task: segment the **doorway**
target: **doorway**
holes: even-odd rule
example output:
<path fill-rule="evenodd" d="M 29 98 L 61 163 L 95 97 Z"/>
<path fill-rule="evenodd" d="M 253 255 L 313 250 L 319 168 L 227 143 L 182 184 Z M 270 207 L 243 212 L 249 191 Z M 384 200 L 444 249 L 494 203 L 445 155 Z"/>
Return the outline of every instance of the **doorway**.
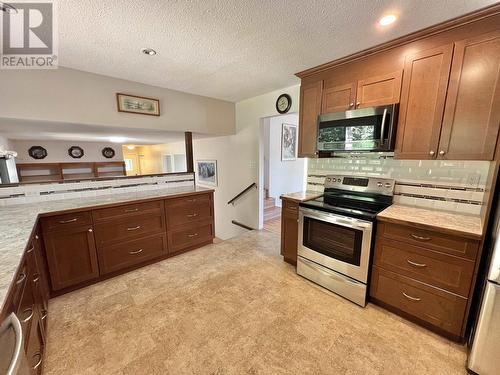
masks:
<path fill-rule="evenodd" d="M 281 194 L 303 191 L 306 185 L 306 172 L 307 164 L 306 159 L 297 157 L 298 135 L 298 113 L 262 118 L 260 128 L 260 172 L 259 180 L 260 198 L 259 222 L 264 229 L 279 234 L 281 230 Z"/>

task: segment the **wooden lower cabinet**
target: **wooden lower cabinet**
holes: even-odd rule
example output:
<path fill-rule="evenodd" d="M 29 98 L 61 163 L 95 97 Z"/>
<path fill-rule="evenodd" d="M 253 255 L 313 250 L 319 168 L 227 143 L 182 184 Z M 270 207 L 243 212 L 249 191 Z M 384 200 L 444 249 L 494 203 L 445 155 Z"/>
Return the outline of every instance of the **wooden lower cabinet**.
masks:
<path fill-rule="evenodd" d="M 370 297 L 372 301 L 424 326 L 457 341 L 464 341 L 468 310 L 473 291 L 474 273 L 477 267 L 479 240 L 463 237 L 459 235 L 444 233 L 401 224 L 379 221 L 374 250 L 370 289 Z"/>
<path fill-rule="evenodd" d="M 281 254 L 286 262 L 295 265 L 297 264 L 298 238 L 298 230 L 299 206 L 297 202 L 285 199 L 284 198 L 282 203 L 281 244 Z"/>
<path fill-rule="evenodd" d="M 47 259 L 52 288 L 54 290 L 59 290 L 86 282 L 95 279 L 99 276 L 99 272 L 96 247 L 93 230 L 92 226 L 84 226 L 80 227 L 72 228 L 50 232 L 44 232 L 44 236 Z"/>
<path fill-rule="evenodd" d="M 104 208 L 90 208 L 84 211 L 59 214 L 42 218 L 41 223 L 45 245 L 45 251 L 50 277 L 50 288 L 53 295 L 61 294 L 98 281 L 104 278 L 116 275 L 175 254 L 196 248 L 212 242 L 214 237 L 214 222 L 213 193 L 209 192 L 185 196 L 117 204 Z"/>

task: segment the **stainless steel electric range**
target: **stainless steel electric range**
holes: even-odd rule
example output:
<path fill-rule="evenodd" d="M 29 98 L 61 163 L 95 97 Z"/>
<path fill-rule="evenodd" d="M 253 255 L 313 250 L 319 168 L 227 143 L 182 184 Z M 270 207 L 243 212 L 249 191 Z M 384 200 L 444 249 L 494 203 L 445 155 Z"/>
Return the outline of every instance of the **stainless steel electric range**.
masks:
<path fill-rule="evenodd" d="M 342 296 L 361 306 L 366 306 L 367 285 L 373 239 L 377 213 L 392 205 L 394 186 L 394 180 L 370 177 L 359 177 L 336 175 L 326 176 L 324 194 L 321 198 L 300 203 L 299 212 L 299 229 L 297 273 L 302 276 Z"/>

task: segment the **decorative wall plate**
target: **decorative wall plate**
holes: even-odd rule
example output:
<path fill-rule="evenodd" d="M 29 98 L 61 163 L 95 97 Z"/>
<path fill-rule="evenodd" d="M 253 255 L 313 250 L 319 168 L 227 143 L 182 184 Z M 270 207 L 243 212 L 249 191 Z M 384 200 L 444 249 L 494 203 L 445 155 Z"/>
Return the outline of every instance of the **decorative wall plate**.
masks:
<path fill-rule="evenodd" d="M 68 149 L 68 153 L 71 157 L 79 159 L 83 157 L 84 155 L 84 151 L 81 147 L 77 146 L 73 146 Z"/>
<path fill-rule="evenodd" d="M 115 156 L 115 152 L 113 148 L 109 147 L 106 147 L 102 149 L 102 154 L 104 157 L 109 159 L 114 157 Z"/>
<path fill-rule="evenodd" d="M 41 146 L 32 146 L 28 151 L 30 157 L 31 157 L 38 160 L 43 159 L 48 156 L 47 150 Z"/>

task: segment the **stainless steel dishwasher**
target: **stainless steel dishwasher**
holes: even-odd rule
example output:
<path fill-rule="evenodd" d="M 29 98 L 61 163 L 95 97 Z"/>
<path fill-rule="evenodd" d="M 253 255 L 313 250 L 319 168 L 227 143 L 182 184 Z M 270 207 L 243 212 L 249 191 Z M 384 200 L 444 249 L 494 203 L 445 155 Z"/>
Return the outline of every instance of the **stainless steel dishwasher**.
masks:
<path fill-rule="evenodd" d="M 13 375 L 26 375 L 30 374 L 29 368 L 25 357 L 24 348 L 22 327 L 20 322 L 16 315 L 12 312 L 4 321 L 0 326 L 0 374 Z"/>

